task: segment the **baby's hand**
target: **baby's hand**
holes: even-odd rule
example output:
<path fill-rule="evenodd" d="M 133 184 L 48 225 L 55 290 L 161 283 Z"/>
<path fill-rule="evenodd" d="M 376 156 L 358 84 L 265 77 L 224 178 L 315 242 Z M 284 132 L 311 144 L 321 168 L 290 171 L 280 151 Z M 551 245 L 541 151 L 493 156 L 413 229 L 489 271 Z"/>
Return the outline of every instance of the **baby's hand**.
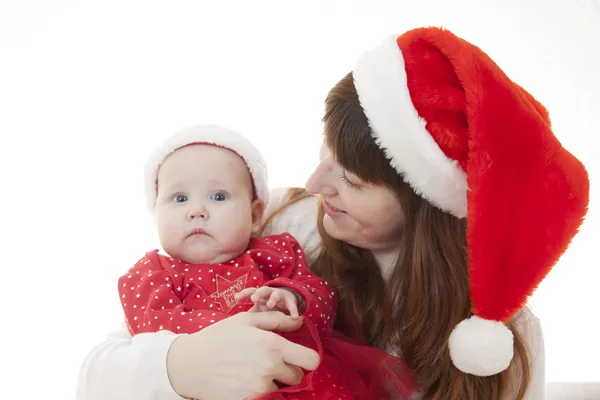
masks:
<path fill-rule="evenodd" d="M 286 310 L 293 319 L 297 319 L 299 316 L 298 305 L 299 301 L 298 297 L 291 289 L 267 287 L 253 288 L 248 288 L 243 290 L 236 294 L 235 299 L 239 301 L 244 299 L 250 297 L 254 305 L 249 311 L 254 312 L 277 310 L 285 312 Z"/>

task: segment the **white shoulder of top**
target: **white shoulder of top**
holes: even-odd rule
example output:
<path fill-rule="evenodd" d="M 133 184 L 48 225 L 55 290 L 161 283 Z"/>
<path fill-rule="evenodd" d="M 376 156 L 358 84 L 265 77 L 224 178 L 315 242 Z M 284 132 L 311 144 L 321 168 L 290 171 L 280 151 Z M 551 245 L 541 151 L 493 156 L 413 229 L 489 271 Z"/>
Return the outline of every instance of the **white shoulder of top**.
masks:
<path fill-rule="evenodd" d="M 317 256 L 321 243 L 321 239 L 318 231 L 317 222 L 318 209 L 316 197 L 312 196 L 294 203 L 277 214 L 273 218 L 265 228 L 264 235 L 277 234 L 288 232 L 295 237 L 302 247 L 309 263 Z M 267 218 L 278 207 L 286 201 L 288 188 L 275 188 L 270 190 L 270 200 L 264 213 Z"/>
<path fill-rule="evenodd" d="M 527 393 L 525 397 L 526 400 L 541 400 L 545 399 L 545 350 L 544 339 L 540 320 L 533 313 L 529 307 L 524 307 L 515 320 L 516 327 L 527 349 L 530 368 L 531 377 Z M 510 383 L 506 396 L 503 397 L 507 400 L 514 399 L 516 395 L 516 387 L 511 388 Z M 519 381 L 516 379 L 511 379 L 511 381 Z"/>

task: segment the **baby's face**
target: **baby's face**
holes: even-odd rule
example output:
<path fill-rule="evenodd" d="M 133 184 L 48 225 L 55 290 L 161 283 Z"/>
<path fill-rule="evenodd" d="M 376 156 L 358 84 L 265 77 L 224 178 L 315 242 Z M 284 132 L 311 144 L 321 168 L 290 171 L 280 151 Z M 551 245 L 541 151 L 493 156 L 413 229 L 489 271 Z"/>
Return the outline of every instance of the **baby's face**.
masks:
<path fill-rule="evenodd" d="M 238 256 L 246 249 L 253 230 L 259 225 L 263 210 L 262 201 L 253 200 L 253 194 L 251 176 L 243 159 L 231 151 L 211 145 L 190 145 L 170 154 L 159 168 L 156 210 L 156 219 L 161 246 L 170 256 L 184 260 L 190 263 L 222 263 Z"/>

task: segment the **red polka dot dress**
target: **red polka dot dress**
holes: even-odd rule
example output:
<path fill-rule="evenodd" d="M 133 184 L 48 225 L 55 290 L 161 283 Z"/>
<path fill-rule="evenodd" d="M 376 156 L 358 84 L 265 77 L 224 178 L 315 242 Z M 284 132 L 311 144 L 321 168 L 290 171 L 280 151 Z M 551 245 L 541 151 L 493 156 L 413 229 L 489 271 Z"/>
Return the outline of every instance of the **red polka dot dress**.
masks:
<path fill-rule="evenodd" d="M 280 334 L 288 339 L 316 350 L 321 356 L 321 363 L 315 371 L 306 373 L 301 384 L 291 387 L 282 387 L 277 391 L 260 399 L 399 399 L 408 398 L 415 389 L 408 369 L 401 360 L 371 347 L 362 346 L 333 331 L 337 301 L 336 295 L 326 281 L 312 273 L 307 267 L 303 251 L 297 241 L 288 233 L 260 238 L 252 238 L 246 251 L 234 260 L 220 264 L 192 264 L 160 254 L 155 250 L 149 252 L 119 279 L 118 289 L 127 324 L 131 334 L 167 330 L 177 333 L 194 333 L 231 315 L 248 310 L 253 306 L 251 300 L 236 302 L 234 295 L 246 288 L 266 286 L 290 288 L 305 300 L 304 325 L 295 332 Z"/>

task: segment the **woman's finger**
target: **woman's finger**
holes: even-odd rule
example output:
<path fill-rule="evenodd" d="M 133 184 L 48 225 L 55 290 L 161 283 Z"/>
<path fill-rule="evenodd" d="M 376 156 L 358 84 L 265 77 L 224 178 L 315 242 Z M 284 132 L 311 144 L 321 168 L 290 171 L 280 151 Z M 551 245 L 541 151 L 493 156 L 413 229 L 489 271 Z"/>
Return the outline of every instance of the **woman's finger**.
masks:
<path fill-rule="evenodd" d="M 273 377 L 273 379 L 279 382 L 287 385 L 294 386 L 300 384 L 304 375 L 302 369 L 296 366 L 284 363 L 282 363 L 280 369 L 279 367 Z"/>
<path fill-rule="evenodd" d="M 255 400 L 260 398 L 267 394 L 271 393 L 275 391 L 280 388 L 272 381 L 271 381 L 261 386 L 260 390 L 255 390 L 254 393 L 258 392 L 258 394 L 252 395 L 245 398 L 245 399 L 250 400 Z"/>
<path fill-rule="evenodd" d="M 281 353 L 284 362 L 301 368 L 307 370 L 312 370 L 316 369 L 320 362 L 320 358 L 317 352 L 311 349 L 292 342 L 286 339 L 281 336 L 277 336 L 276 341 L 276 345 Z M 295 320 L 299 321 L 300 319 Z"/>
<path fill-rule="evenodd" d="M 268 311 L 260 313 L 239 313 L 223 321 L 228 322 L 233 325 L 238 325 L 253 326 L 262 330 L 269 331 L 278 331 L 289 332 L 297 330 L 302 324 L 302 319 L 293 320 L 287 315 L 278 311 Z"/>

